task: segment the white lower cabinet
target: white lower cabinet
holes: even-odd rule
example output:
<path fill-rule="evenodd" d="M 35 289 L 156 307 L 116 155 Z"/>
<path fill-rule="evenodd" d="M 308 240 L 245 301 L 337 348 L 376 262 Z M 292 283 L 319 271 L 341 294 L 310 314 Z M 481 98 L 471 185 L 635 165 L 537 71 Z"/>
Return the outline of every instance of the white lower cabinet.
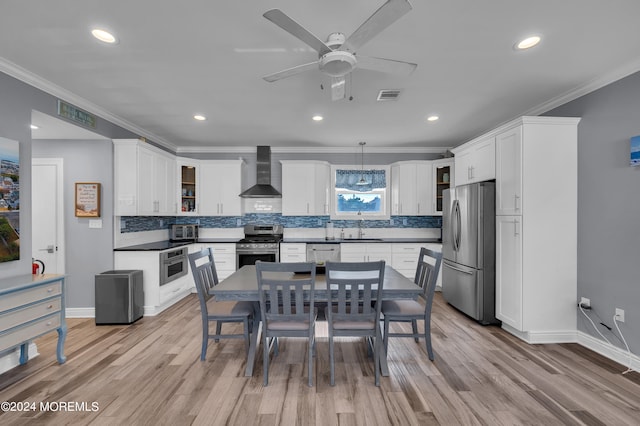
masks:
<path fill-rule="evenodd" d="M 342 262 L 366 262 L 384 260 L 387 264 L 391 264 L 392 260 L 392 252 L 390 243 L 340 243 L 340 258 Z"/>
<path fill-rule="evenodd" d="M 189 274 L 181 277 L 165 285 L 160 286 L 160 270 L 159 266 L 160 258 L 160 251 L 114 251 L 114 269 L 121 270 L 143 270 L 144 306 L 144 316 L 154 316 L 191 293 L 193 286 L 193 280 Z"/>
<path fill-rule="evenodd" d="M 206 244 L 202 244 L 202 248 L 211 248 L 213 252 L 214 262 L 219 281 L 223 280 L 236 271 L 236 247 L 235 243 L 208 243 Z"/>
<path fill-rule="evenodd" d="M 402 274 L 408 278 L 414 280 L 420 251 L 422 247 L 440 252 L 442 251 L 442 245 L 433 243 L 392 243 L 392 259 L 391 266 Z M 436 283 L 436 288 L 441 288 L 441 272 L 440 270 Z"/>
<path fill-rule="evenodd" d="M 523 300 L 522 288 L 523 284 L 522 275 L 522 216 L 497 216 L 496 221 L 496 284 L 496 318 L 518 330 L 523 330 Z"/>
<path fill-rule="evenodd" d="M 285 263 L 306 262 L 306 243 L 280 243 L 280 262 Z"/>

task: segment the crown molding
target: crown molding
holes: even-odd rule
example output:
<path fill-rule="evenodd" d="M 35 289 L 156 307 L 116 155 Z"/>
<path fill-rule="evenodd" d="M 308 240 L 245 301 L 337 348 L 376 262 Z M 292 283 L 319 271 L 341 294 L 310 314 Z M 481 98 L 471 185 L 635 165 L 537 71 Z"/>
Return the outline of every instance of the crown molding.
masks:
<path fill-rule="evenodd" d="M 0 58 L 0 71 L 12 77 L 53 96 L 63 100 L 100 117 L 103 119 L 130 131 L 170 150 L 175 151 L 177 146 L 165 139 L 143 129 L 75 94 L 1 57 Z"/>
<path fill-rule="evenodd" d="M 272 146 L 271 153 L 299 153 L 303 154 L 312 153 L 329 154 L 344 153 L 349 154 L 359 152 L 358 147 L 350 147 L 336 146 L 330 147 L 326 146 L 296 147 L 284 146 L 286 147 Z M 188 147 L 178 147 L 175 153 L 180 154 L 227 153 L 255 153 L 257 147 L 253 146 L 215 146 L 201 147 L 192 146 Z M 441 154 L 453 147 L 399 147 L 366 147 L 366 153 L 376 153 L 395 154 L 399 153 L 432 154 Z"/>
<path fill-rule="evenodd" d="M 568 91 L 525 112 L 522 116 L 536 116 L 547 112 L 555 108 L 563 105 L 585 95 L 628 76 L 636 72 L 640 71 L 640 57 L 624 66 L 616 69 L 601 76 L 597 77 L 582 85 Z"/>

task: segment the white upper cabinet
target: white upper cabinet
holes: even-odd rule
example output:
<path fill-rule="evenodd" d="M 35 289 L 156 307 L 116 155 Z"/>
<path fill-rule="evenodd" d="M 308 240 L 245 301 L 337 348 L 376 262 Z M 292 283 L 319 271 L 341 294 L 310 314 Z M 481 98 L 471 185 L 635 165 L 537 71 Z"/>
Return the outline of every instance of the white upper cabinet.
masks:
<path fill-rule="evenodd" d="M 432 214 L 440 216 L 443 212 L 443 191 L 454 186 L 454 158 L 444 158 L 444 159 L 432 161 L 432 188 L 434 200 L 433 199 L 434 206 Z"/>
<path fill-rule="evenodd" d="M 395 163 L 391 165 L 391 201 L 392 199 L 391 212 L 392 215 L 430 215 L 434 213 L 435 205 L 433 191 L 433 186 L 432 165 L 430 161 L 404 161 Z"/>
<path fill-rule="evenodd" d="M 177 204 L 175 196 L 175 186 L 176 172 L 175 157 L 145 142 L 133 139 L 114 140 L 114 149 L 115 215 L 147 215 L 152 216 L 175 215 L 177 211 Z"/>
<path fill-rule="evenodd" d="M 496 215 L 522 215 L 522 126 L 517 127 L 496 135 Z"/>
<path fill-rule="evenodd" d="M 495 162 L 495 136 L 482 137 L 478 139 L 464 144 L 452 150 L 455 155 L 455 186 L 495 179 L 496 175 Z"/>
<path fill-rule="evenodd" d="M 239 196 L 242 189 L 242 168 L 244 164 L 242 160 L 197 160 L 178 157 L 178 173 L 181 178 L 178 183 L 178 198 L 180 202 L 180 215 L 220 216 L 242 216 L 242 200 Z"/>
<path fill-rule="evenodd" d="M 282 216 L 304 216 L 325 215 L 329 215 L 330 175 L 330 166 L 328 162 L 314 161 L 282 160 Z"/>
<path fill-rule="evenodd" d="M 201 191 L 199 211 L 199 215 L 210 216 L 238 216 L 242 215 L 242 198 L 238 196 L 242 191 L 242 174 L 243 160 L 202 160 L 200 163 L 200 185 Z"/>

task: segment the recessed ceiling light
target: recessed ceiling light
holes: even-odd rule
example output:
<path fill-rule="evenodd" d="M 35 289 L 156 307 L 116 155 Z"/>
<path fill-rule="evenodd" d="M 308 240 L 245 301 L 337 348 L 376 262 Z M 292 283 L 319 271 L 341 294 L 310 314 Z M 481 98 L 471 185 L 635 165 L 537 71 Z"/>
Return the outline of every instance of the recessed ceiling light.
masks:
<path fill-rule="evenodd" d="M 432 115 L 427 117 L 427 121 L 433 122 L 439 120 L 439 116 L 435 115 Z"/>
<path fill-rule="evenodd" d="M 539 36 L 532 36 L 524 39 L 517 43 L 515 47 L 519 50 L 523 50 L 531 48 L 535 46 L 541 41 L 541 37 Z"/>
<path fill-rule="evenodd" d="M 91 31 L 92 35 L 97 39 L 105 43 L 112 44 L 116 43 L 117 39 L 114 35 L 109 32 L 105 30 L 96 28 Z"/>
<path fill-rule="evenodd" d="M 193 116 L 194 119 L 200 121 L 205 121 L 206 119 L 206 117 L 202 115 L 198 114 L 197 114 Z"/>
<path fill-rule="evenodd" d="M 33 131 L 34 130 L 39 129 L 39 127 L 35 125 L 31 124 L 30 127 Z"/>
<path fill-rule="evenodd" d="M 323 116 L 319 115 L 314 115 L 312 118 L 312 120 L 317 121 L 321 121 L 323 120 Z"/>

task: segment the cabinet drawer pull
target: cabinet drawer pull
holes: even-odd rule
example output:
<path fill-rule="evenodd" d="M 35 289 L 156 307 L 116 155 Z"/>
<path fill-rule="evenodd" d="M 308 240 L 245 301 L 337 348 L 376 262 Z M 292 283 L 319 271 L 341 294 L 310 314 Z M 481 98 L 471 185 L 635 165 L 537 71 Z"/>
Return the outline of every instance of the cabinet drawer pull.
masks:
<path fill-rule="evenodd" d="M 47 309 L 52 309 L 53 308 L 53 304 L 49 304 L 47 307 Z"/>
<path fill-rule="evenodd" d="M 51 326 L 52 325 L 52 321 L 48 321 L 46 324 L 47 326 Z"/>
<path fill-rule="evenodd" d="M 53 288 L 51 287 L 50 286 L 47 290 L 48 294 L 49 293 L 53 292 Z"/>

